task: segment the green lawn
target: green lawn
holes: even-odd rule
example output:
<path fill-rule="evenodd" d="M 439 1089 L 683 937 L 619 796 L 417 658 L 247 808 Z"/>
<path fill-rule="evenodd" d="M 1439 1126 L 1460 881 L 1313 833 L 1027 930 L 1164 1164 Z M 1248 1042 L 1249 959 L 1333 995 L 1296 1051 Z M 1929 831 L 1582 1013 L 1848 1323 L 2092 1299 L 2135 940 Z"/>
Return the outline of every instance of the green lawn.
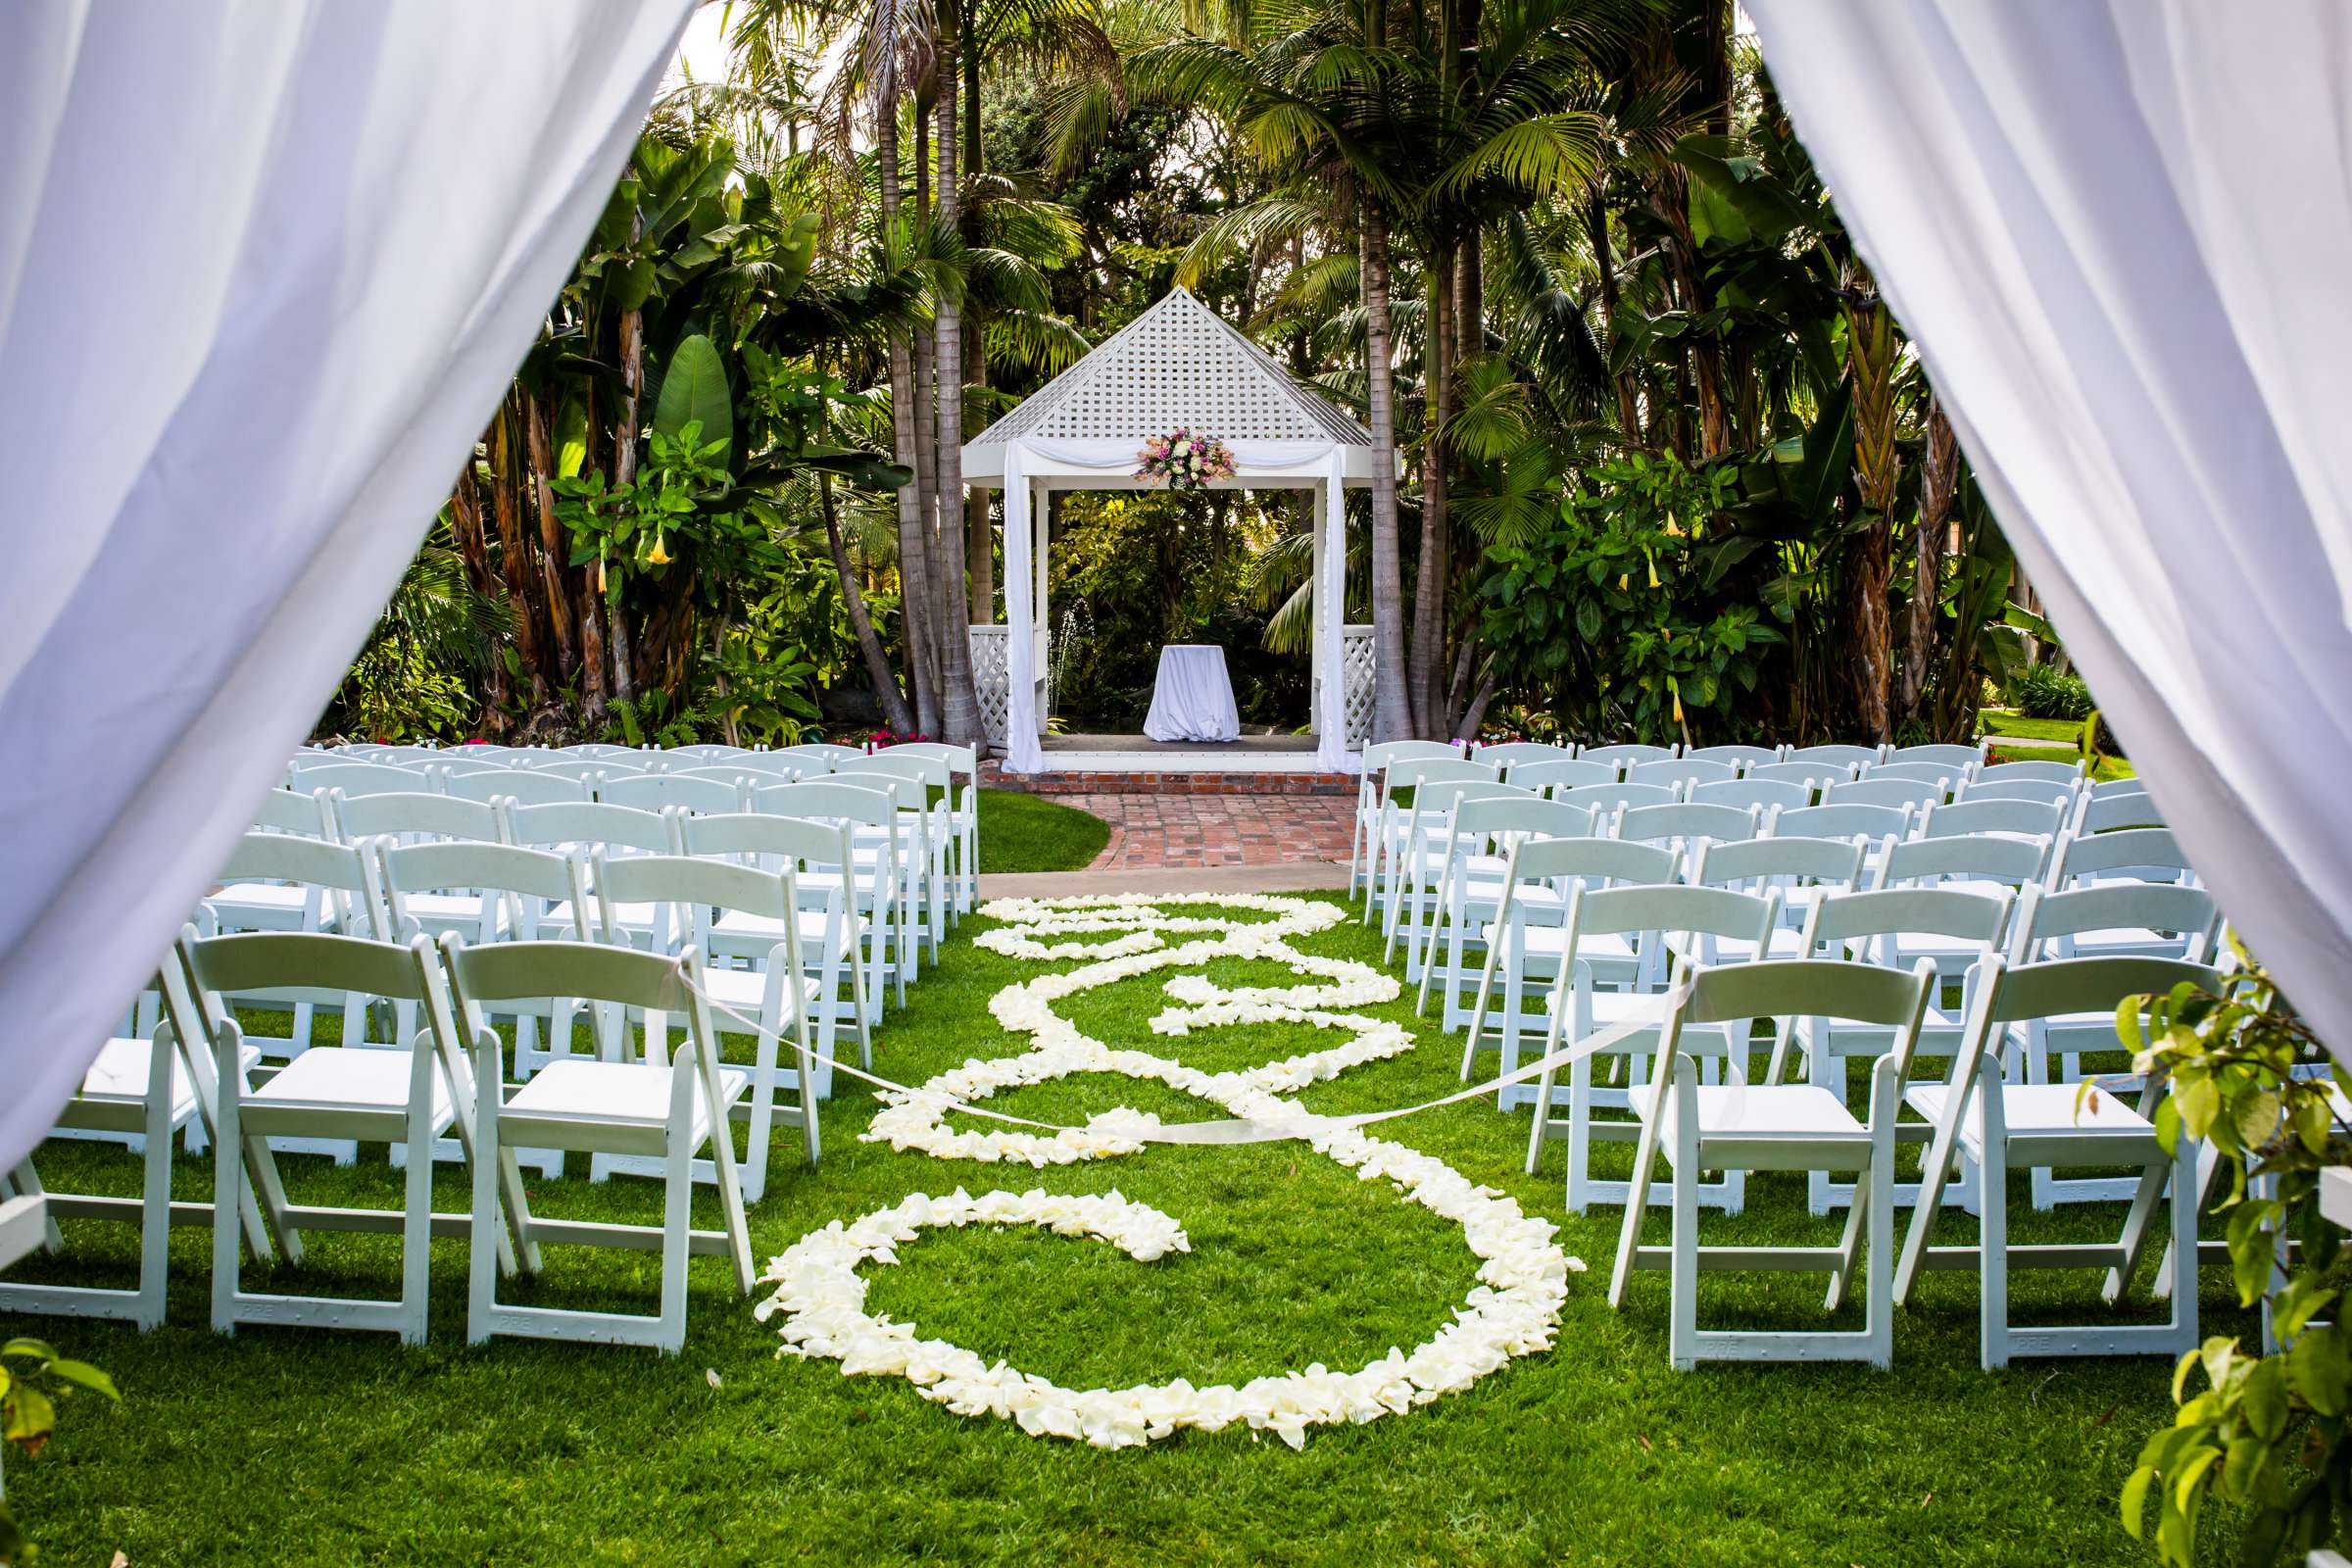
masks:
<path fill-rule="evenodd" d="M 2080 758 L 2082 720 L 2027 717 L 2013 710 L 1988 709 L 1981 711 L 1981 733 L 1997 738 L 2003 737 L 2063 743 L 2069 758 Z M 2135 769 L 2127 758 L 2107 756 L 2094 764 L 2091 776 L 2098 781 L 2135 776 Z M 2056 759 L 2060 756 L 2053 747 L 2020 748 L 2008 754 L 2010 760 Z"/>
<path fill-rule="evenodd" d="M 1641 1275 L 1623 1314 L 1604 1303 L 1619 1211 L 1565 1217 L 1557 1146 L 1542 1178 L 1521 1174 L 1526 1119 L 1466 1103 L 1383 1128 L 1563 1224 L 1563 1244 L 1593 1271 L 1574 1276 L 1556 1347 L 1401 1417 L 1310 1433 L 1303 1453 L 1237 1429 L 1110 1454 L 947 1413 L 899 1380 L 845 1378 L 836 1363 L 782 1357 L 717 1259 L 696 1260 L 685 1355 L 512 1342 L 464 1346 L 464 1246 L 437 1241 L 431 1344 L 405 1351 L 382 1336 L 248 1329 L 231 1342 L 207 1333 L 208 1238 L 176 1235 L 171 1325 L 145 1338 L 119 1326 L 0 1316 L 0 1334 L 35 1331 L 114 1371 L 127 1403 L 74 1400 L 48 1452 L 9 1467 L 10 1501 L 59 1564 L 278 1563 L 881 1563 L 1688 1564 L 2135 1563 L 2112 1502 L 2145 1434 L 2170 1416 L 2161 1362 L 2066 1360 L 1980 1372 L 1974 1276 L 1935 1273 L 1897 1322 L 1895 1370 L 1790 1366 L 1669 1370 L 1664 1276 Z M 868 1274 L 877 1309 L 1071 1387 L 1245 1378 L 1318 1361 L 1345 1368 L 1426 1340 L 1473 1286 L 1474 1261 L 1453 1226 L 1299 1145 L 1174 1149 L 1047 1171 L 940 1161 L 858 1143 L 871 1102 L 853 1092 L 827 1105 L 824 1163 L 807 1169 L 785 1136 L 752 1231 L 761 1261 L 808 1230 L 930 1191 L 1120 1191 L 1182 1221 L 1193 1250 L 1149 1265 L 1036 1230 L 931 1232 Z M 1038 968 L 971 948 L 971 921 L 879 1036 L 877 1066 L 907 1081 L 1016 1047 L 985 1010 L 993 991 Z M 1062 1004 L 1090 1033 L 1219 1068 L 1300 1050 L 1291 1025 L 1204 1031 L 1175 1042 L 1143 1031 L 1165 998 L 1148 977 Z M 1426 1026 L 1417 1050 L 1306 1092 L 1325 1112 L 1409 1102 L 1454 1087 L 1458 1044 Z M 560 1249 L 527 1298 L 646 1311 L 657 1279 L 651 1256 Z M 1062 1121 L 1121 1102 L 1179 1118 L 1220 1113 L 1153 1084 L 1085 1077 L 1002 1096 L 1001 1109 Z M 1798 1326 L 1818 1321 L 1816 1278 L 1709 1276 L 1703 1319 Z M 1710 1226 L 1709 1241 L 1831 1239 L 1835 1224 L 1803 1217 L 1799 1178 L 1751 1178 L 1748 1214 Z M 390 1294 L 394 1240 L 326 1234 L 303 1275 L 353 1294 Z M 551 1214 L 656 1218 L 654 1183 L 533 1182 Z M 379 1150 L 347 1172 L 290 1157 L 298 1200 L 396 1200 Z M 135 1165 L 120 1152 L 53 1145 L 43 1167 L 52 1184 L 135 1191 Z M 2095 1276 L 2054 1274 L 2016 1281 L 2021 1318 L 2099 1314 Z M 126 1280 L 134 1254 L 126 1226 L 73 1225 L 78 1278 Z M 2034 1215 L 2014 1201 L 2021 1241 L 2112 1235 L 2120 1206 Z M 1378 948 L 1351 920 L 1300 946 L 1377 961 Z M 2208 1331 L 2244 1332 L 2220 1272 L 2207 1270 Z M 1211 970 L 1221 982 L 1289 979 L 1271 966 L 1230 960 Z M 180 1196 L 205 1197 L 204 1166 L 181 1162 Z M 2230 1520 L 2210 1517 L 2217 1561 L 2230 1555 Z M 438 1205 L 464 1205 L 462 1179 L 445 1173 Z M 23 1277 L 64 1277 L 59 1262 L 33 1261 Z"/>
<path fill-rule="evenodd" d="M 1022 792 L 983 789 L 979 795 L 980 869 L 984 872 L 1028 872 L 1083 869 L 1102 849 L 1110 837 L 1110 824 L 1090 813 Z"/>

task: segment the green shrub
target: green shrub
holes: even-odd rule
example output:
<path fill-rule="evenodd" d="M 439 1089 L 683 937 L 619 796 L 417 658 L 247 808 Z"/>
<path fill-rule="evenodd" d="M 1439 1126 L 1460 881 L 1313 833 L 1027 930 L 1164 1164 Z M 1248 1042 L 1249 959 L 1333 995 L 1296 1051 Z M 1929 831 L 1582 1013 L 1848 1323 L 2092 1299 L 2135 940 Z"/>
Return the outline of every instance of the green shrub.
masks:
<path fill-rule="evenodd" d="M 2049 719 L 2082 720 L 2089 715 L 2094 706 L 2086 685 L 2080 676 L 2060 672 L 2050 665 L 2035 665 L 2018 677 L 2014 686 L 2015 706 L 2023 716 Z"/>

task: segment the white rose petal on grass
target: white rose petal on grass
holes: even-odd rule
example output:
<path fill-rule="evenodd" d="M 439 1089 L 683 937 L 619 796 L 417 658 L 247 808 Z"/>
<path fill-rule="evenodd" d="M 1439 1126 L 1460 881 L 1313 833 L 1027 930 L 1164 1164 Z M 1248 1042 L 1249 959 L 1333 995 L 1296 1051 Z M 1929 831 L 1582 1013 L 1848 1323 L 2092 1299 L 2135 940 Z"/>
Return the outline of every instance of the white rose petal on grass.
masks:
<path fill-rule="evenodd" d="M 810 1232 L 769 1262 L 761 1280 L 775 1289 L 754 1308 L 760 1322 L 781 1317 L 782 1353 L 836 1359 L 845 1375 L 898 1376 L 956 1414 L 1013 1420 L 1024 1432 L 1116 1449 L 1159 1441 L 1182 1429 L 1215 1433 L 1239 1425 L 1300 1449 L 1310 1426 L 1360 1423 L 1405 1412 L 1552 1345 L 1570 1274 L 1587 1268 L 1556 1246 L 1554 1227 L 1436 1158 L 1306 1109 L 1285 1096 L 1413 1048 L 1405 1027 L 1348 1009 L 1390 1004 L 1401 994 L 1396 977 L 1356 961 L 1298 952 L 1291 939 L 1326 930 L 1346 915 L 1337 904 L 1276 895 L 1128 895 L 991 901 L 979 912 L 1002 923 L 974 938 L 976 946 L 1010 958 L 1075 965 L 1002 988 L 988 1004 L 999 1024 L 1031 1043 L 1019 1055 L 970 1059 L 932 1078 L 913 1095 L 889 1093 L 862 1139 L 946 1159 L 1040 1168 L 1140 1152 L 1163 1126 L 1158 1116 L 1120 1106 L 1053 1132 L 991 1122 L 984 1131 L 946 1125 L 953 1104 L 980 1105 L 993 1094 L 1090 1072 L 1157 1081 L 1243 1119 L 1294 1131 L 1319 1152 L 1462 1227 L 1479 1280 L 1452 1320 L 1424 1345 L 1343 1374 L 1320 1365 L 1240 1386 L 1197 1387 L 1186 1379 L 1120 1390 L 1071 1391 L 867 1311 L 862 1264 L 896 1264 L 900 1246 L 936 1227 L 1033 1225 L 1066 1238 L 1106 1242 L 1143 1266 L 1164 1266 L 1191 1244 L 1176 1218 L 1118 1194 L 1076 1196 L 1031 1190 L 910 1196 L 896 1206 Z M 1054 1004 L 1092 989 L 1161 973 L 1170 1005 L 1148 1020 L 1153 1036 L 1183 1038 L 1196 1029 L 1284 1024 L 1341 1035 L 1339 1044 L 1244 1070 L 1216 1073 L 1089 1037 Z M 1313 984 L 1223 987 L 1196 970 L 1225 957 L 1272 961 Z"/>

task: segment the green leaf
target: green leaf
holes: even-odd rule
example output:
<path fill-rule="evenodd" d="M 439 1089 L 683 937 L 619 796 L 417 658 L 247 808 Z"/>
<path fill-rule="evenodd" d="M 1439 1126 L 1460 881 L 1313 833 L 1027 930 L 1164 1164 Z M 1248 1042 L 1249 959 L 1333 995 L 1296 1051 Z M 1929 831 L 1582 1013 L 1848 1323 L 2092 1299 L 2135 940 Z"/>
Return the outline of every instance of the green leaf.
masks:
<path fill-rule="evenodd" d="M 641 258 L 631 261 L 615 270 L 607 274 L 612 303 L 623 312 L 640 310 L 652 294 L 657 282 L 657 270 L 653 260 Z"/>
<path fill-rule="evenodd" d="M 732 407 L 723 364 L 715 345 L 705 334 L 695 333 L 681 339 L 671 353 L 657 401 L 652 429 L 673 438 L 688 422 L 699 421 L 703 439 L 732 443 Z"/>
<path fill-rule="evenodd" d="M 2308 1329 L 2286 1351 L 2287 1372 L 2295 1392 L 2317 1412 L 2328 1417 L 2341 1416 L 2352 1403 L 2352 1357 L 2347 1356 L 2341 1330 L 2331 1325 Z"/>
<path fill-rule="evenodd" d="M 94 1365 L 74 1359 L 56 1359 L 48 1363 L 46 1371 L 63 1380 L 100 1393 L 119 1403 L 122 1397 L 109 1374 Z"/>
<path fill-rule="evenodd" d="M 6 1423 L 0 1426 L 0 1438 L 19 1443 L 36 1446 L 53 1431 L 55 1423 L 55 1410 L 52 1401 L 41 1391 L 20 1384 L 12 1393 L 8 1405 Z"/>
<path fill-rule="evenodd" d="M 2285 1365 L 2274 1355 L 2262 1361 L 2249 1376 L 2243 1388 L 2241 1403 L 2249 1425 L 2258 1437 L 2274 1443 L 2285 1432 L 2290 1410 Z"/>
<path fill-rule="evenodd" d="M 2151 1466 L 2141 1465 L 2133 1470 L 2122 1490 L 2119 1504 L 2124 1529 L 2135 1540 L 2144 1539 L 2144 1514 L 2147 1495 L 2157 1474 Z"/>
<path fill-rule="evenodd" d="M 588 416 L 584 402 L 575 397 L 564 401 L 559 413 L 556 429 L 557 473 L 560 479 L 576 479 L 582 470 L 587 454 L 589 437 Z"/>

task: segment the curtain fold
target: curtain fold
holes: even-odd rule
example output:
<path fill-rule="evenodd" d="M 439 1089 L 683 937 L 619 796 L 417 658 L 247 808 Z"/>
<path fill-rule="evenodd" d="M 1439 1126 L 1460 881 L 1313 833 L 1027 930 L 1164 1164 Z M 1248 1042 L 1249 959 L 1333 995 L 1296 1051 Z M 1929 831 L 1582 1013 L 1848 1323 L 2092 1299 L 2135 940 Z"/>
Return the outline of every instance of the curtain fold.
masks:
<path fill-rule="evenodd" d="M 0 1169 L 37 1141 L 323 707 L 422 537 L 611 194 L 692 0 L 571 0 L 557 6 L 424 0 L 376 7 L 326 0 L 186 0 L 162 8 L 55 1 L 0 9 L 0 468 L 11 488 L 0 530 Z"/>
<path fill-rule="evenodd" d="M 1944 399 L 1980 483 L 2073 656 L 2206 884 L 2339 1056 L 2352 1051 L 2352 836 L 2340 805 L 2352 765 L 2352 443 L 2346 443 L 2352 307 L 2340 282 L 2352 229 L 2352 14 L 2331 0 L 2282 0 L 2252 12 L 2191 0 L 2086 0 L 2065 5 L 1987 7 L 1965 0 L 1747 0 L 1774 81 L 1841 216 Z"/>

